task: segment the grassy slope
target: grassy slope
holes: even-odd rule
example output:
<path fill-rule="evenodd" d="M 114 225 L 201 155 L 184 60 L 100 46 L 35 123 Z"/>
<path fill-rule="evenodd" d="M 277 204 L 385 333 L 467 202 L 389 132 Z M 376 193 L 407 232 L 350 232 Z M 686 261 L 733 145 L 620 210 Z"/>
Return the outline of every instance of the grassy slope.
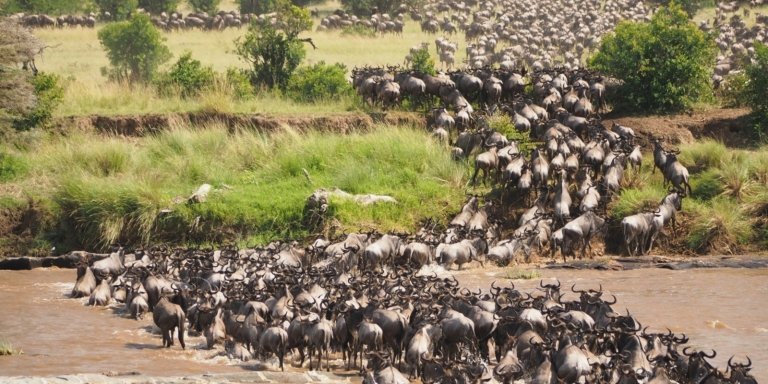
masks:
<path fill-rule="evenodd" d="M 681 148 L 680 162 L 689 168 L 692 191 L 692 196 L 683 200 L 683 209 L 678 218 L 678 233 L 672 240 L 666 241 L 668 252 L 733 253 L 763 249 L 768 245 L 768 195 L 768 148 L 751 151 L 726 148 L 723 144 L 710 140 L 705 140 Z M 668 190 L 663 186 L 660 172 L 651 173 L 653 159 L 649 154 L 644 160 L 643 170 L 638 175 L 631 172 L 625 175 L 624 189 L 611 207 L 611 216 L 618 221 L 625 216 L 644 211 L 654 211 Z"/>
<path fill-rule="evenodd" d="M 380 231 L 413 230 L 418 221 L 428 217 L 444 218 L 458 207 L 463 198 L 464 168 L 449 160 L 448 152 L 427 138 L 426 133 L 405 127 L 381 127 L 370 133 L 341 136 L 316 133 L 298 134 L 287 129 L 269 137 L 246 131 L 231 134 L 221 127 L 212 126 L 198 129 L 180 127 L 156 136 L 137 140 L 81 134 L 49 140 L 44 139 L 23 150 L 4 150 L 23 164 L 26 169 L 0 185 L 21 206 L 28 195 L 49 207 L 54 217 L 47 236 L 60 250 L 72 247 L 94 249 L 116 242 L 132 244 L 170 240 L 177 242 L 262 242 L 278 238 L 298 238 L 308 235 L 301 223 L 304 201 L 315 189 L 337 187 L 351 193 L 392 195 L 400 204 L 362 207 L 331 199 L 331 210 L 342 231 L 377 227 Z M 201 183 L 211 183 L 216 189 L 203 204 L 185 204 L 186 199 Z M 302 169 L 308 170 L 312 183 L 306 180 Z M 170 213 L 159 212 L 170 208 Z"/>

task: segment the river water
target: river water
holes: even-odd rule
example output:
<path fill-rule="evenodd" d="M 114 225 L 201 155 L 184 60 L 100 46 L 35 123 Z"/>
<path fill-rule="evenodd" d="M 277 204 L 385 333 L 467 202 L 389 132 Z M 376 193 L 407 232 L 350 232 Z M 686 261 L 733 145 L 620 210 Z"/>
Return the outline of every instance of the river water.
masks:
<path fill-rule="evenodd" d="M 265 367 L 231 363 L 219 350 L 203 350 L 204 340 L 199 337 L 187 337 L 187 350 L 183 352 L 177 344 L 170 349 L 161 348 L 161 336 L 152 333 L 151 314 L 140 322 L 122 316 L 117 307 L 97 308 L 84 306 L 88 299 L 71 299 L 67 297 L 76 277 L 73 270 L 39 269 L 20 272 L 0 271 L 0 341 L 9 342 L 24 354 L 0 357 L 0 376 L 60 375 L 81 373 L 138 372 L 147 375 L 182 375 L 235 372 Z M 748 354 L 754 363 L 753 373 L 760 382 L 768 380 L 768 269 L 701 269 L 678 271 L 655 269 L 638 269 L 629 271 L 555 270 L 541 270 L 543 279 L 559 278 L 565 291 L 576 282 L 577 289 L 596 288 L 600 282 L 605 292 L 616 294 L 618 301 L 614 309 L 624 311 L 626 307 L 643 324 L 660 331 L 667 327 L 677 333 L 684 332 L 690 337 L 690 345 L 702 348 L 714 348 L 718 353 L 713 362 L 722 368 L 731 354 L 742 360 Z M 457 272 L 457 278 L 466 286 L 487 288 L 494 279 L 500 284 L 508 284 L 505 269 L 488 268 Z M 531 291 L 540 280 L 513 280 L 517 287 Z"/>

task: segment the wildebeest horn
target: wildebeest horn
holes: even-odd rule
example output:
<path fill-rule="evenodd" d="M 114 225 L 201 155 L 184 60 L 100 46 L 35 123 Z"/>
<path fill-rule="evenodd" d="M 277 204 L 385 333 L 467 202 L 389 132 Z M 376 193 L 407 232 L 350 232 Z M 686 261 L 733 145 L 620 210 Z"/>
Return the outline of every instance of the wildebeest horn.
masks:
<path fill-rule="evenodd" d="M 575 290 L 575 283 L 574 283 L 571 288 L 572 292 L 582 294 L 582 293 L 586 293 L 586 291 L 582 290 Z"/>
<path fill-rule="evenodd" d="M 696 353 L 688 353 L 687 350 L 692 347 L 688 346 L 687 346 L 682 350 L 684 351 L 682 351 L 684 355 L 689 356 L 689 357 L 694 355 Z"/>
<path fill-rule="evenodd" d="M 611 305 L 616 304 L 617 300 L 616 296 L 612 294 L 611 295 L 613 298 L 613 300 L 614 301 L 610 302 L 603 300 L 605 304 Z"/>
<path fill-rule="evenodd" d="M 701 353 L 703 356 L 711 359 L 715 357 L 716 355 L 716 351 L 713 349 L 711 353 L 711 355 L 708 355 L 702 351 L 701 352 Z"/>

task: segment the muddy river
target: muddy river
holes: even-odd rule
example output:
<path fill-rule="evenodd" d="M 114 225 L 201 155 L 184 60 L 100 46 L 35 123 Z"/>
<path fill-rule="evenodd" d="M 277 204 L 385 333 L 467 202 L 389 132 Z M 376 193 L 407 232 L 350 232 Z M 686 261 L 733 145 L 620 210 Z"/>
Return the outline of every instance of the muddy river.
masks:
<path fill-rule="evenodd" d="M 252 364 L 233 364 L 218 350 L 204 350 L 204 338 L 188 336 L 187 351 L 182 351 L 177 345 L 169 350 L 162 348 L 160 336 L 152 333 L 151 314 L 141 322 L 122 317 L 117 306 L 105 308 L 85 307 L 86 299 L 71 299 L 67 297 L 75 278 L 74 270 L 40 269 L 20 272 L 0 271 L 0 342 L 9 342 L 24 354 L 0 357 L 0 375 L 59 375 L 80 373 L 137 372 L 148 375 L 183 375 L 232 372 L 266 368 Z M 565 288 L 576 282 L 578 288 L 595 288 L 601 282 L 604 290 L 617 296 L 616 310 L 629 309 L 643 325 L 649 325 L 653 331 L 668 327 L 676 332 L 685 332 L 690 338 L 690 344 L 696 347 L 717 349 L 718 354 L 713 363 L 723 368 L 731 354 L 741 358 L 748 354 L 754 363 L 753 373 L 759 381 L 768 381 L 768 269 L 701 269 L 682 271 L 654 269 L 640 269 L 629 271 L 609 271 L 547 270 L 541 271 L 542 278 L 559 278 Z M 493 280 L 505 281 L 506 271 L 499 269 L 475 269 L 457 273 L 457 277 L 466 286 L 487 288 Z M 532 290 L 539 280 L 513 280 L 517 287 Z"/>

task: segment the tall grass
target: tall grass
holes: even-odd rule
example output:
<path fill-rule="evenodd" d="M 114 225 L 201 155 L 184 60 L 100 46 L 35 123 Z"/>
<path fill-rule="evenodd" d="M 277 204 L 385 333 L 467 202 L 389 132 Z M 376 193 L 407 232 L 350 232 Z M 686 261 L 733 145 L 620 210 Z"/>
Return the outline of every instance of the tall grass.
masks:
<path fill-rule="evenodd" d="M 689 145 L 682 149 L 679 159 L 682 163 L 687 165 L 692 171 L 697 172 L 704 169 L 715 167 L 719 167 L 723 161 L 729 160 L 729 150 L 723 143 L 710 139 L 705 139 Z"/>
<path fill-rule="evenodd" d="M 0 356 L 8 356 L 13 355 L 20 354 L 23 352 L 20 350 L 15 349 L 11 343 L 6 341 L 0 341 Z"/>
<path fill-rule="evenodd" d="M 697 217 L 691 224 L 691 228 L 687 240 L 690 248 L 695 251 L 701 253 L 713 252 L 730 254 L 739 252 L 747 245 L 754 234 L 751 221 L 744 215 L 736 202 L 731 199 L 720 197 L 711 201 L 711 204 L 701 207 L 699 211 L 695 213 Z"/>
<path fill-rule="evenodd" d="M 223 126 L 212 125 L 198 128 L 178 126 L 157 135 L 135 140 L 82 133 L 43 142 L 21 156 L 31 167 L 26 177 L 18 182 L 19 187 L 41 192 L 47 190 L 59 216 L 57 244 L 63 248 L 82 247 L 99 250 L 112 243 L 139 244 L 162 241 L 201 242 L 263 242 L 277 238 L 297 238 L 309 235 L 302 223 L 305 200 L 316 189 L 337 187 L 350 193 L 392 195 L 399 203 L 361 207 L 351 202 L 331 199 L 331 218 L 344 230 L 375 228 L 382 231 L 411 230 L 426 217 L 446 218 L 463 200 L 464 168 L 450 160 L 446 149 L 428 139 L 426 132 L 410 128 L 382 126 L 372 132 L 335 135 L 317 132 L 301 133 L 286 127 L 280 132 L 267 135 L 243 129 L 230 132 Z M 210 183 L 215 188 L 205 203 L 187 204 L 187 197 L 202 183 Z M 304 169 L 309 173 L 311 182 L 304 176 Z"/>

